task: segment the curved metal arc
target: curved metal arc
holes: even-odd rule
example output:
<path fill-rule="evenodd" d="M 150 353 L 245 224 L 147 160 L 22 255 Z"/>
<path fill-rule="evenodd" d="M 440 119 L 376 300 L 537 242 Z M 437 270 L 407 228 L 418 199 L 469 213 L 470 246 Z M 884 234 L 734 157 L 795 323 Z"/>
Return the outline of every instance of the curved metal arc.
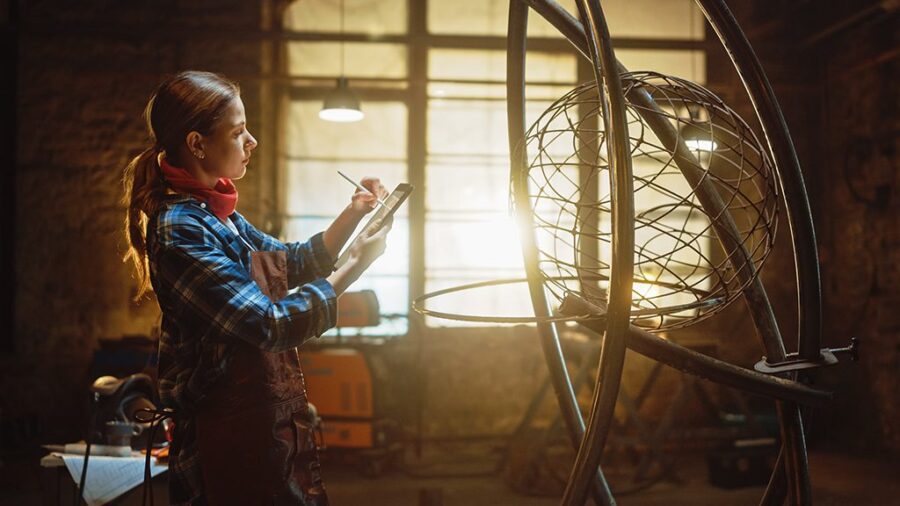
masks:
<path fill-rule="evenodd" d="M 526 278 L 504 278 L 458 285 L 426 293 L 413 300 L 412 305 L 413 310 L 424 316 L 446 319 L 471 322 L 508 324 L 565 322 L 598 318 L 606 319 L 605 312 L 602 317 L 593 316 L 588 313 L 577 315 L 553 315 L 544 317 L 532 316 L 494 316 L 453 313 L 426 308 L 425 302 L 438 297 L 475 289 L 519 283 L 525 283 L 530 280 Z M 721 302 L 722 298 L 709 298 L 701 301 L 666 307 L 661 309 L 649 308 L 642 309 L 633 308 L 630 314 L 634 317 L 651 317 L 683 311 L 701 309 Z M 599 275 L 589 276 L 544 276 L 540 274 L 542 283 L 555 283 L 563 281 L 573 281 L 581 279 L 591 281 L 609 280 L 607 276 Z M 709 293 L 695 288 L 679 284 L 664 282 L 657 280 L 644 280 L 643 282 L 665 287 L 687 290 L 700 297 L 708 297 Z"/>
<path fill-rule="evenodd" d="M 788 468 L 788 477 L 795 501 L 801 504 L 809 504 L 809 476 L 805 440 L 799 408 L 779 402 L 778 407 L 783 443 L 787 448 L 783 461 Z M 786 353 L 774 315 L 761 281 L 758 279 L 744 290 L 748 306 L 769 358 L 779 361 L 784 360 Z M 583 28 L 577 20 L 551 0 L 524 0 L 567 37 L 574 46 L 586 57 L 589 53 Z M 628 98 L 634 103 L 639 103 L 650 108 L 656 108 L 652 97 L 629 93 Z M 781 472 L 776 468 L 771 482 L 777 486 L 775 477 Z M 808 340 L 809 332 L 801 336 L 801 340 Z M 776 497 L 780 494 L 776 492 L 771 494 L 767 493 L 767 497 Z M 625 72 L 624 66 L 618 65 L 619 72 Z M 664 128 L 671 125 L 659 125 Z M 802 242 L 809 245 L 809 240 Z M 804 250 L 808 247 L 800 245 Z M 807 349 L 812 347 L 806 344 Z"/>
<path fill-rule="evenodd" d="M 692 350 L 631 324 L 626 345 L 633 351 L 683 372 L 716 382 L 723 385 L 751 393 L 786 401 L 797 402 L 812 406 L 820 406 L 832 399 L 831 392 L 814 389 L 802 383 L 740 367 Z M 568 294 L 559 308 L 559 312 L 565 315 L 591 315 L 591 318 L 579 318 L 579 324 L 600 335 L 606 326 L 602 317 L 607 312 L 602 307 L 590 303 L 577 295 Z"/>
<path fill-rule="evenodd" d="M 819 263 L 811 211 L 799 162 L 788 128 L 773 90 L 748 40 L 727 5 L 721 0 L 696 0 L 729 56 L 744 85 L 762 127 L 779 178 L 788 212 L 788 220 L 793 246 L 797 287 L 799 336 L 798 355 L 805 359 L 816 359 L 820 356 L 821 336 L 821 287 Z M 806 444 L 800 408 L 792 403 L 778 403 L 777 408 L 782 424 L 782 435 L 787 452 L 783 451 L 779 460 L 784 467 L 792 504 L 812 504 L 809 470 L 806 454 Z M 779 467 L 776 467 L 763 501 L 777 501 L 784 496 L 784 481 Z M 785 357 L 776 358 L 781 362 Z"/>
<path fill-rule="evenodd" d="M 795 174 L 780 173 L 789 178 L 786 182 L 791 186 L 783 186 L 793 224 L 803 224 L 801 228 L 806 240 L 795 237 L 795 253 L 798 257 L 812 260 L 800 261 L 797 271 L 804 284 L 813 287 L 800 289 L 801 307 L 801 321 L 813 324 L 817 327 L 820 322 L 820 294 L 818 274 L 818 261 L 815 255 L 814 236 L 807 204 L 807 216 L 790 203 L 807 202 L 798 167 L 795 166 Z M 783 437 L 788 449 L 784 460 L 790 469 L 789 477 L 795 501 L 802 503 L 808 503 L 808 468 L 805 455 L 805 444 L 800 413 L 796 407 L 778 403 Z M 785 350 L 766 295 L 761 283 L 757 282 L 744 292 L 769 358 L 784 357 Z M 585 56 L 590 55 L 582 25 L 567 12 L 551 0 L 524 0 L 550 22 Z M 808 353 L 817 353 L 819 343 L 810 344 L 813 339 L 818 340 L 818 332 L 810 332 L 808 324 L 801 332 L 801 347 Z M 643 99 L 649 107 L 654 105 L 652 98 L 638 95 L 637 99 Z M 711 0 L 707 5 L 725 7 L 720 1 L 714 5 Z M 767 493 L 767 498 L 778 497 L 778 493 Z M 784 159 L 775 153 L 776 164 Z M 800 193 L 801 197 L 791 197 L 789 192 Z M 773 484 L 776 480 L 775 475 L 784 475 L 777 471 L 773 476 Z M 769 96 L 774 103 L 774 96 L 769 88 Z M 759 82 L 768 85 L 763 76 Z M 793 149 L 786 142 L 784 149 Z M 747 88 L 752 98 L 757 96 Z M 814 271 L 811 275 L 805 273 L 810 269 Z M 760 68 L 756 74 L 763 75 Z M 620 72 L 625 70 L 619 65 Z M 782 133 L 786 135 L 786 127 Z"/>
<path fill-rule="evenodd" d="M 821 287 L 820 272 L 812 214 L 799 161 L 785 120 L 774 92 L 750 44 L 730 10 L 722 0 L 697 0 L 698 5 L 720 39 L 744 85 L 761 125 L 776 169 L 779 173 L 785 202 L 788 209 L 789 225 L 794 248 L 795 270 L 797 277 L 799 316 L 799 356 L 805 359 L 815 359 L 820 355 L 821 335 Z"/>
<path fill-rule="evenodd" d="M 767 352 L 767 356 L 781 356 L 785 353 L 779 330 L 770 303 L 759 278 L 750 283 L 744 291 L 753 319 Z M 585 55 L 591 54 L 582 25 L 564 10 L 550 0 L 528 0 L 529 4 L 570 39 L 573 44 Z M 677 152 L 676 163 L 688 179 L 692 174 L 691 165 L 692 154 L 685 149 L 679 149 L 677 134 L 668 123 L 661 121 L 652 114 L 647 114 L 644 119 L 649 120 L 651 128 L 661 140 L 668 139 L 667 145 Z M 649 111 L 658 109 L 652 98 L 641 89 L 634 89 L 628 95 L 629 100 Z M 714 215 L 723 205 L 717 193 L 710 191 L 704 195 L 704 207 L 711 208 Z M 734 232 L 736 228 L 733 223 L 725 222 L 717 230 L 720 238 L 729 243 L 734 243 Z M 752 263 L 746 260 L 739 272 L 743 277 L 753 277 Z M 796 429 L 783 426 L 783 432 L 789 436 L 787 440 L 796 440 Z M 624 67 L 617 63 L 608 67 L 615 66 L 619 72 L 625 72 Z"/>
<path fill-rule="evenodd" d="M 666 147 L 676 153 L 673 161 L 689 181 L 697 171 L 698 162 L 688 148 L 677 142 L 678 133 L 659 113 L 660 109 L 649 93 L 640 88 L 632 88 L 626 96 L 654 133 Z M 786 354 L 772 308 L 761 282 L 757 279 L 748 285 L 744 291 L 753 320 L 762 340 L 768 357 L 780 357 L 774 360 L 782 360 Z M 524 0 L 569 39 L 572 44 L 586 57 L 590 58 L 590 52 L 582 24 L 552 0 Z M 713 188 L 703 194 L 697 192 L 702 204 L 714 215 L 721 214 L 723 203 Z M 734 243 L 739 241 L 730 240 L 736 236 L 736 227 L 731 220 L 716 229 L 720 239 Z M 743 276 L 752 276 L 754 268 L 747 252 L 742 248 L 744 260 L 738 266 L 747 266 L 736 270 Z M 708 180 L 698 173 L 691 185 L 701 190 L 701 183 L 708 184 Z M 625 67 L 616 61 L 617 72 L 621 73 L 628 72 Z M 739 244 L 725 244 L 728 251 L 739 249 Z"/>
<path fill-rule="evenodd" d="M 604 128 L 607 133 L 607 158 L 609 166 L 613 232 L 611 270 L 608 294 L 606 329 L 601 349 L 598 370 L 598 385 L 594 393 L 594 400 L 585 436 L 582 440 L 562 500 L 562 505 L 582 505 L 586 502 L 592 471 L 599 465 L 608 435 L 620 385 L 626 348 L 626 335 L 629 329 L 634 261 L 634 224 L 633 179 L 625 100 L 606 21 L 598 0 L 580 0 L 577 5 L 581 16 L 591 28 L 586 33 L 603 112 Z"/>
<path fill-rule="evenodd" d="M 510 177 L 515 196 L 521 245 L 533 308 L 537 317 L 549 317 L 550 313 L 538 267 L 537 245 L 532 226 L 528 191 L 527 164 L 524 141 L 525 137 L 525 54 L 528 7 L 521 0 L 510 1 L 508 32 L 507 73 L 508 135 L 510 146 Z M 559 406 L 574 447 L 583 439 L 585 427 L 566 366 L 555 325 L 546 322 L 538 324 L 542 347 Z M 591 477 L 593 495 L 596 502 L 605 506 L 616 504 L 601 470 L 597 466 Z"/>

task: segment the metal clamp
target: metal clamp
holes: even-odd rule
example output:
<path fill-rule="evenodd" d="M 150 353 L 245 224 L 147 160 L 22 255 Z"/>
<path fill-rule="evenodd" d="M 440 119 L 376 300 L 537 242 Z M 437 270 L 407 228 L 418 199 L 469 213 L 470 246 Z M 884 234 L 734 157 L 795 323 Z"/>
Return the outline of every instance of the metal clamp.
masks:
<path fill-rule="evenodd" d="M 769 363 L 765 357 L 754 365 L 754 369 L 759 372 L 767 374 L 776 374 L 829 366 L 837 364 L 841 355 L 848 355 L 851 361 L 858 361 L 859 357 L 858 351 L 859 347 L 859 339 L 854 337 L 850 341 L 850 345 L 843 348 L 833 348 L 835 349 L 823 348 L 820 352 L 819 358 L 813 359 L 804 359 L 799 357 L 798 353 L 791 353 L 786 355 L 786 360 L 776 363 Z"/>

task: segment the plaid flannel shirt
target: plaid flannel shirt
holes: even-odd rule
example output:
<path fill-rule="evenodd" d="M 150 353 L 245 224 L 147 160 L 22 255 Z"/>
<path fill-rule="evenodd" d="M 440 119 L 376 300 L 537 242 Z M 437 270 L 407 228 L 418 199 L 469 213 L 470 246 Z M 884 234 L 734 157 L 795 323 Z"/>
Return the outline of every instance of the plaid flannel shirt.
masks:
<path fill-rule="evenodd" d="M 204 504 L 198 452 L 194 438 L 193 411 L 211 387 L 224 376 L 233 343 L 242 341 L 271 352 L 283 351 L 298 346 L 308 339 L 319 336 L 336 323 L 336 295 L 331 285 L 323 278 L 332 272 L 334 260 L 325 248 L 321 232 L 304 243 L 282 243 L 256 229 L 237 212 L 229 216 L 242 237 L 237 236 L 202 203 L 189 196 L 178 196 L 167 202 L 149 222 L 147 238 L 151 282 L 162 312 L 161 335 L 159 345 L 159 391 L 162 405 L 176 410 L 176 435 L 170 462 L 170 500 L 172 504 Z M 287 258 L 289 288 L 297 288 L 274 304 L 260 290 L 249 274 L 251 247 L 261 251 L 285 250 Z"/>

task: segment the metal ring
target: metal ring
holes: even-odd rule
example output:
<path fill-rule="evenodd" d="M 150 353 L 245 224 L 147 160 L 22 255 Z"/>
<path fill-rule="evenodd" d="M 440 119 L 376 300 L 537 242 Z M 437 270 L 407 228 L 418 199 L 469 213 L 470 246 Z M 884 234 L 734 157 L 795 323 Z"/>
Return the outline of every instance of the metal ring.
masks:
<path fill-rule="evenodd" d="M 414 299 L 412 306 L 415 311 L 424 316 L 430 316 L 443 319 L 480 323 L 518 324 L 529 323 L 545 323 L 586 320 L 592 320 L 605 318 L 606 314 L 600 315 L 596 314 L 540 317 L 536 316 L 480 316 L 467 314 L 451 313 L 431 310 L 424 307 L 424 302 L 430 299 L 441 296 L 479 288 L 528 282 L 528 278 L 505 278 L 460 285 L 431 292 L 422 295 Z M 713 298 L 704 301 L 674 306 L 667 308 L 635 310 L 631 311 L 631 317 L 635 319 L 653 316 L 661 316 L 686 310 L 695 309 L 720 303 L 722 298 Z M 554 281 L 577 280 L 577 276 L 558 276 L 554 277 L 545 277 L 542 281 Z M 607 279 L 601 276 L 595 277 L 599 279 Z M 642 280 L 643 283 L 651 280 Z M 671 283 L 659 283 L 669 285 Z"/>
<path fill-rule="evenodd" d="M 528 278 L 508 278 L 465 284 L 428 293 L 421 295 L 413 301 L 413 309 L 420 314 L 445 319 L 483 323 L 502 323 L 506 324 L 523 323 L 544 323 L 570 321 L 575 321 L 581 319 L 596 319 L 601 317 L 596 315 L 556 316 L 543 317 L 533 316 L 529 317 L 479 316 L 443 312 L 426 309 L 423 304 L 427 300 L 440 296 L 478 288 L 508 284 L 527 282 Z"/>

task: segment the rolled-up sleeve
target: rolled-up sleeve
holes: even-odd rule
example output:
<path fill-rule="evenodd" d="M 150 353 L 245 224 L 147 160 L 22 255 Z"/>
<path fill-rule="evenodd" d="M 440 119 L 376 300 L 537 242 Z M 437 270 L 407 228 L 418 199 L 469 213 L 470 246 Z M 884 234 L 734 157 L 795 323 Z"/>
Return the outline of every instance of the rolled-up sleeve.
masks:
<path fill-rule="evenodd" d="M 289 275 L 289 282 L 292 287 L 306 282 L 310 279 L 326 277 L 333 272 L 335 260 L 327 250 L 323 239 L 324 233 L 320 232 L 314 235 L 306 242 L 295 242 L 286 244 L 287 252 Z M 296 279 L 290 279 L 292 275 Z"/>
<path fill-rule="evenodd" d="M 251 224 L 242 218 L 242 222 L 255 247 L 263 251 L 273 251 L 284 250 L 287 256 L 288 278 L 289 287 L 293 288 L 317 278 L 325 278 L 333 272 L 335 260 L 325 246 L 323 232 L 315 234 L 307 242 L 298 242 L 284 243 L 257 229 Z"/>
<path fill-rule="evenodd" d="M 198 224 L 194 226 L 183 225 L 167 230 L 157 255 L 157 281 L 167 300 L 159 300 L 181 325 L 201 330 L 204 339 L 213 342 L 245 341 L 267 351 L 277 352 L 298 346 L 308 339 L 319 336 L 335 325 L 337 308 L 335 291 L 328 281 L 316 276 L 279 301 L 273 302 L 262 292 L 244 267 L 227 256 L 206 229 Z M 298 252 L 293 254 L 310 263 L 316 254 Z"/>

